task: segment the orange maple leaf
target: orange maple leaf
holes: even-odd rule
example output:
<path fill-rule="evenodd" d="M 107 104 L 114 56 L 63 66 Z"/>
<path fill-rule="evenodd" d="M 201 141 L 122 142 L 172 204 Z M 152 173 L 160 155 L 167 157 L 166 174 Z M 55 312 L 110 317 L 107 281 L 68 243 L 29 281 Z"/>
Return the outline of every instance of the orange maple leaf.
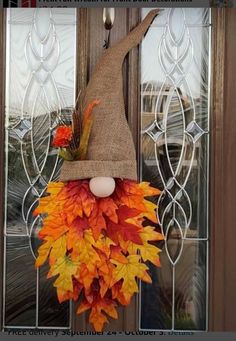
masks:
<path fill-rule="evenodd" d="M 43 226 L 43 228 L 39 231 L 38 236 L 43 239 L 46 237 L 51 237 L 55 240 L 62 236 L 62 235 L 68 231 L 69 227 L 66 223 L 64 218 L 63 215 L 51 215 L 44 219 Z"/>
<path fill-rule="evenodd" d="M 77 217 L 72 223 L 70 227 L 69 228 L 67 235 L 67 246 L 68 250 L 70 250 L 77 247 L 77 240 L 83 238 L 84 231 L 89 228 L 88 222 L 87 218 L 85 218 Z"/>
<path fill-rule="evenodd" d="M 118 203 L 123 204 L 131 208 L 135 208 L 141 211 L 140 217 L 145 217 L 156 223 L 157 223 L 156 210 L 156 205 L 149 201 L 145 199 L 145 197 L 159 195 L 160 191 L 157 189 L 149 186 L 149 183 L 145 182 L 138 184 L 136 182 L 127 180 L 117 180 L 117 186 L 115 192 L 114 198 Z"/>
<path fill-rule="evenodd" d="M 82 283 L 86 291 L 90 291 L 91 284 L 92 284 L 94 279 L 99 277 L 96 269 L 95 266 L 90 272 L 89 270 L 85 264 L 81 264 L 80 270 L 77 277 L 80 283 Z"/>
<path fill-rule="evenodd" d="M 109 271 L 105 273 L 101 271 L 100 267 L 98 270 L 99 277 L 100 293 L 101 297 L 104 297 L 108 290 L 111 286 L 112 277 L 111 275 L 115 267 L 110 261 L 107 261 L 107 266 L 109 270 Z"/>
<path fill-rule="evenodd" d="M 121 291 L 122 284 L 122 280 L 121 280 L 117 282 L 111 287 L 112 297 L 112 299 L 117 300 L 121 305 L 125 306 L 129 304 L 132 294 L 127 300 L 124 295 Z"/>
<path fill-rule="evenodd" d="M 79 217 L 83 218 L 83 215 L 89 217 L 94 208 L 96 204 L 95 198 L 90 191 L 89 188 L 88 182 L 82 181 L 69 181 L 63 190 L 59 195 L 59 200 L 64 200 L 66 197 L 66 200 L 63 207 L 63 211 L 67 214 L 68 219 L 68 223 L 71 224 L 75 218 Z"/>
<path fill-rule="evenodd" d="M 110 259 L 112 259 L 124 264 L 128 263 L 128 261 L 124 254 L 122 252 L 122 248 L 119 246 L 111 246 L 111 250 Z"/>
<path fill-rule="evenodd" d="M 80 314 L 85 311 L 91 309 L 91 311 L 89 317 L 89 322 L 93 324 L 94 328 L 96 332 L 102 331 L 104 323 L 108 322 L 106 315 L 103 314 L 103 312 L 114 319 L 118 319 L 118 315 L 117 312 L 115 308 L 116 305 L 113 300 L 112 300 L 105 298 L 98 297 L 96 300 L 91 303 L 85 300 L 81 303 L 77 311 L 77 314 Z"/>
<path fill-rule="evenodd" d="M 98 277 L 98 276 L 95 266 L 92 270 L 94 271 L 89 271 L 89 270 L 85 264 L 81 264 L 80 270 L 79 271 L 76 275 L 76 277 L 78 280 L 78 281 L 82 283 L 86 291 L 90 291 L 90 288 L 92 283 L 94 279 Z"/>
<path fill-rule="evenodd" d="M 105 230 L 106 228 L 106 222 L 103 216 L 102 211 L 100 211 L 98 206 L 96 206 L 92 212 L 89 218 L 89 225 L 91 228 L 93 232 L 94 239 L 97 240 L 101 234 L 102 230 Z"/>
<path fill-rule="evenodd" d="M 118 222 L 118 217 L 116 213 L 116 211 L 118 207 L 117 206 L 112 199 L 108 197 L 109 198 L 102 198 L 98 199 L 97 205 L 94 207 L 89 218 L 89 224 L 93 232 L 93 235 L 96 241 L 98 239 L 102 232 L 102 230 L 106 230 L 106 222 L 104 216 L 105 216 L 109 217 L 111 221 L 116 222 Z"/>
<path fill-rule="evenodd" d="M 119 222 L 118 221 L 118 217 L 116 212 L 118 208 L 118 207 L 115 203 L 113 199 L 109 197 L 105 198 L 101 198 L 99 201 L 99 210 L 112 221 L 115 223 Z"/>
<path fill-rule="evenodd" d="M 118 203 L 125 205 L 130 208 L 135 208 L 141 211 L 141 212 L 145 210 L 145 206 L 143 203 L 143 198 L 142 194 L 143 192 L 134 181 L 124 180 L 117 180 L 116 184 L 117 184 L 114 195 Z"/>

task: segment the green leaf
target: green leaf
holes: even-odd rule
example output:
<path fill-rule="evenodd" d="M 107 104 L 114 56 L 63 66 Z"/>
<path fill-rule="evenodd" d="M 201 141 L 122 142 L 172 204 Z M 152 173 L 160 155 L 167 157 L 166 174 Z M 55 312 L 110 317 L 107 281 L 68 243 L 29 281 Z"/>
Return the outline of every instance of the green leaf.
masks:
<path fill-rule="evenodd" d="M 60 148 L 59 151 L 59 156 L 65 160 L 68 161 L 73 161 L 74 157 L 73 159 L 73 156 L 70 151 L 64 148 Z"/>

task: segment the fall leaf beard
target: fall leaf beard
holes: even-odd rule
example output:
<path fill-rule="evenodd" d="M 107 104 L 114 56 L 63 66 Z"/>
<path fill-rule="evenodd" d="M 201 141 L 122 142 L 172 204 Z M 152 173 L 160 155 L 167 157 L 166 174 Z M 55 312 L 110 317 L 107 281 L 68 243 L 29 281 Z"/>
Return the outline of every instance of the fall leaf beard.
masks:
<path fill-rule="evenodd" d="M 89 310 L 89 321 L 97 332 L 103 330 L 104 324 L 108 322 L 108 317 L 118 319 L 116 308 L 118 304 L 125 306 L 129 304 L 134 294 L 138 292 L 138 279 L 151 284 L 151 278 L 148 273 L 149 268 L 146 264 L 147 260 L 156 266 L 160 266 L 159 255 L 161 250 L 153 243 L 163 240 L 163 236 L 157 231 L 156 205 L 146 199 L 146 197 L 159 195 L 160 190 L 150 187 L 149 183 L 143 182 L 139 184 L 133 181 L 116 179 L 116 187 L 114 193 L 108 198 L 96 198 L 89 189 L 89 180 L 78 180 L 65 183 L 59 182 L 50 182 L 47 191 L 49 195 L 40 199 L 39 205 L 35 211 L 35 216 L 42 213 L 45 217 L 38 237 L 44 241 L 39 248 L 35 266 L 39 267 L 47 261 L 50 267 L 47 278 L 58 276 L 53 284 L 56 289 L 59 302 L 63 302 L 72 299 L 79 302 L 77 313 L 80 314 Z"/>

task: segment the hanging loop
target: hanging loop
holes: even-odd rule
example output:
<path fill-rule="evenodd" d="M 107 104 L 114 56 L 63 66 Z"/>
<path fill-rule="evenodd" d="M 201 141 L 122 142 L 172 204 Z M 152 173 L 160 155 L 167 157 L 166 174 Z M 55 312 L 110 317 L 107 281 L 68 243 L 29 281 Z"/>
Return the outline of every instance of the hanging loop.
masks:
<path fill-rule="evenodd" d="M 110 45 L 110 32 L 113 26 L 115 17 L 115 9 L 113 8 L 104 8 L 103 11 L 103 21 L 105 29 L 109 31 L 108 32 L 107 38 L 104 42 L 103 48 L 104 47 L 106 50 Z"/>

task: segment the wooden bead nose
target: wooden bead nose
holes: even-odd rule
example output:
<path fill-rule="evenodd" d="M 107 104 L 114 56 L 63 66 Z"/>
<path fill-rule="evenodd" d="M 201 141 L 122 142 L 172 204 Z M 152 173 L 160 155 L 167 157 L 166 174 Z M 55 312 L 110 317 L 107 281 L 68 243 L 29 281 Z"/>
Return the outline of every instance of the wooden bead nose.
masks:
<path fill-rule="evenodd" d="M 89 185 L 91 192 L 96 196 L 102 198 L 110 196 L 114 191 L 115 189 L 115 180 L 111 177 L 95 177 L 90 180 Z"/>

